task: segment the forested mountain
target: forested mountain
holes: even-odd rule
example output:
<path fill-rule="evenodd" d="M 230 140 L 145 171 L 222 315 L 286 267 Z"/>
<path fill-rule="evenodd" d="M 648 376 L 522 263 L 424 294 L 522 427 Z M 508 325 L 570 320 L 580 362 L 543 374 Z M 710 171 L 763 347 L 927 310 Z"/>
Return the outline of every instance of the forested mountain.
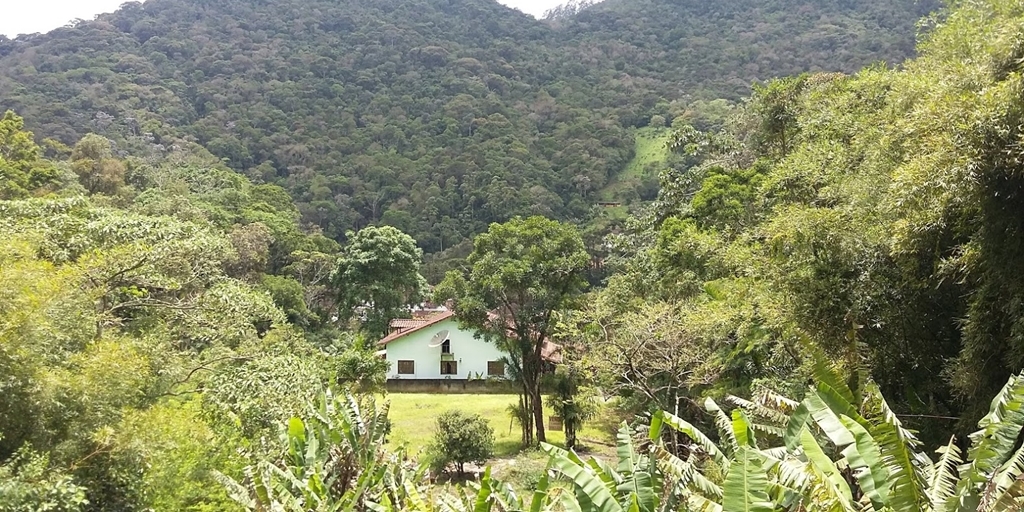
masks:
<path fill-rule="evenodd" d="M 493 222 L 521 213 L 577 220 L 589 217 L 595 198 L 633 156 L 633 128 L 646 125 L 654 114 L 670 120 L 686 111 L 691 99 L 740 98 L 752 81 L 809 70 L 852 70 L 874 61 L 900 62 L 912 53 L 915 19 L 935 5 L 914 0 L 857 2 L 829 0 L 689 2 L 609 0 L 572 16 L 543 22 L 488 0 L 348 1 L 326 0 L 154 0 L 125 4 L 118 12 L 42 34 L 0 40 L 0 109 L 12 109 L 25 116 L 37 136 L 71 144 L 93 131 L 114 140 L 122 151 L 167 151 L 182 141 L 196 142 L 252 180 L 282 185 L 295 198 L 305 223 L 320 227 L 327 236 L 343 240 L 346 231 L 372 224 L 391 224 L 413 235 L 429 254 L 450 249 Z M 652 198 L 651 194 L 626 187 L 614 199 Z"/>
<path fill-rule="evenodd" d="M 2 101 L 36 117 L 34 135 L 14 111 L 0 121 L 0 511 L 251 510 L 527 510 L 560 510 L 1000 511 L 1024 509 L 1024 101 L 1024 0 L 954 1 L 920 33 L 916 56 L 896 68 L 874 65 L 852 72 L 808 72 L 758 83 L 740 103 L 666 87 L 688 80 L 681 71 L 631 52 L 655 46 L 672 16 L 656 4 L 637 3 L 633 12 L 662 12 L 623 22 L 622 52 L 603 67 L 579 60 L 587 36 L 596 42 L 625 4 L 593 5 L 540 23 L 493 4 L 353 5 L 332 12 L 325 3 L 168 2 L 155 1 L 46 35 L 3 41 Z M 401 224 L 429 249 L 441 249 L 435 222 L 450 222 L 444 245 L 502 216 L 531 212 L 585 219 L 589 202 L 619 188 L 586 181 L 599 163 L 606 179 L 630 156 L 629 173 L 653 165 L 661 172 L 652 200 L 636 206 L 594 254 L 579 224 L 535 216 L 490 224 L 430 294 L 507 353 L 507 382 L 518 391 L 491 418 L 475 417 L 479 435 L 455 437 L 440 428 L 425 452 L 405 451 L 386 407 L 374 405 L 388 373 L 376 342 L 390 321 L 423 300 L 422 252 L 412 237 L 390 226 L 367 226 L 340 245 L 341 229 L 375 223 Z M 437 486 L 439 471 L 462 463 L 436 441 L 478 439 L 481 454 L 494 444 L 488 424 L 522 428 L 522 447 L 539 445 L 551 458 L 531 469 L 532 449 L 459 487 Z M 614 435 L 616 450 L 590 462 L 541 440 L 553 433 L 546 406 L 560 417 L 568 451 L 583 425 Z M 844 8 L 849 34 L 860 34 L 880 18 Z M 551 373 L 541 357 L 548 340 L 560 344 L 561 361 Z M 432 409 L 417 403 L 403 412 L 421 427 Z M 798 28 L 810 18 L 796 14 L 774 22 Z M 478 400 L 462 395 L 447 400 L 461 409 Z M 459 33 L 440 41 L 431 23 Z M 872 35 L 849 45 L 888 44 Z M 721 2 L 693 13 L 720 13 Z M 496 479 L 520 478 L 515 490 Z"/>
<path fill-rule="evenodd" d="M 823 0 L 808 1 L 772 0 L 733 0 L 722 2 L 707 2 L 696 0 L 606 0 L 583 9 L 569 17 L 555 17 L 559 40 L 571 48 L 569 55 L 584 66 L 602 68 L 612 64 L 615 69 L 631 76 L 650 76 L 666 86 L 662 94 L 671 96 L 681 94 L 710 99 L 722 97 L 733 99 L 748 95 L 752 82 L 809 71 L 840 71 L 850 73 L 880 60 L 896 65 L 913 52 L 915 23 L 939 5 L 930 1 L 914 2 Z"/>

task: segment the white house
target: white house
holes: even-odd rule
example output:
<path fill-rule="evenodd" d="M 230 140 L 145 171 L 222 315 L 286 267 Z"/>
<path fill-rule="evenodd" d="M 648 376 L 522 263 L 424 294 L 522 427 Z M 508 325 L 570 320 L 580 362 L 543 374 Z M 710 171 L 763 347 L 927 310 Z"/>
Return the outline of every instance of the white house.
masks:
<path fill-rule="evenodd" d="M 423 318 L 394 320 L 391 325 L 393 331 L 380 341 L 390 365 L 388 379 L 460 379 L 498 377 L 506 377 L 504 365 L 501 360 L 505 354 L 496 345 L 485 340 L 475 338 L 473 331 L 461 329 L 453 313 L 445 310 Z"/>
<path fill-rule="evenodd" d="M 505 365 L 501 360 L 506 355 L 495 344 L 474 336 L 474 331 L 461 328 L 452 311 L 439 311 L 420 318 L 398 319 L 391 322 L 391 333 L 379 342 L 390 365 L 388 380 L 475 379 L 498 378 L 507 377 Z M 545 343 L 544 358 L 552 362 L 558 362 L 558 346 L 550 343 Z"/>

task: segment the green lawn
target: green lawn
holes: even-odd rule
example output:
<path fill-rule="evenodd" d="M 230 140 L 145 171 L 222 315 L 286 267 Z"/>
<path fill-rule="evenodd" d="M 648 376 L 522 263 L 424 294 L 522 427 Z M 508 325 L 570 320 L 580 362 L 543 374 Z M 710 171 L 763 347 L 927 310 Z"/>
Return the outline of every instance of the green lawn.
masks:
<path fill-rule="evenodd" d="M 521 435 L 518 426 L 511 424 L 507 410 L 508 406 L 517 402 L 517 396 L 493 394 L 447 394 L 391 393 L 385 399 L 390 402 L 389 416 L 392 423 L 391 446 L 406 446 L 410 454 L 415 454 L 429 444 L 435 427 L 435 418 L 444 411 L 458 409 L 468 413 L 481 415 L 488 420 L 495 433 L 495 457 L 508 457 L 519 452 Z M 579 438 L 582 444 L 597 448 L 614 444 L 614 436 L 609 425 L 597 421 L 585 427 Z M 548 443 L 560 445 L 564 443 L 564 433 L 548 430 Z M 547 409 L 545 418 L 553 414 Z"/>

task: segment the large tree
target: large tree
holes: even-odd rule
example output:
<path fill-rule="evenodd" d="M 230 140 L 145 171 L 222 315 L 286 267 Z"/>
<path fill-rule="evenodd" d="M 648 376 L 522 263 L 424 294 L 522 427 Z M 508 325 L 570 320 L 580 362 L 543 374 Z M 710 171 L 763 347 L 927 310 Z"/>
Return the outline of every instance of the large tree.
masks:
<path fill-rule="evenodd" d="M 450 271 L 436 292 L 439 298 L 452 299 L 460 321 L 477 329 L 507 351 L 521 387 L 522 403 L 526 411 L 532 411 L 534 425 L 524 421 L 524 442 L 533 442 L 532 429 L 536 426 L 536 441 L 545 441 L 540 383 L 544 362 L 542 354 L 554 328 L 554 316 L 557 311 L 575 307 L 587 283 L 583 277 L 590 260 L 580 234 L 574 226 L 535 216 L 525 219 L 517 217 L 506 223 L 490 225 L 488 231 L 476 237 L 473 251 L 467 260 L 469 267 L 468 274 Z"/>
<path fill-rule="evenodd" d="M 32 132 L 24 131 L 24 120 L 11 111 L 7 111 L 0 119 L 0 199 L 24 197 L 35 190 L 54 183 L 58 177 L 56 167 L 50 162 L 42 158 L 42 150 L 34 142 Z"/>
<path fill-rule="evenodd" d="M 370 333 L 376 335 L 386 335 L 390 321 L 401 316 L 409 307 L 422 299 L 426 286 L 426 280 L 419 274 L 423 251 L 418 248 L 414 239 L 398 229 L 390 226 L 364 228 L 350 237 L 351 241 L 342 251 L 332 280 L 337 291 L 340 315 L 343 320 L 350 318 L 358 307 L 367 307 L 364 328 Z"/>

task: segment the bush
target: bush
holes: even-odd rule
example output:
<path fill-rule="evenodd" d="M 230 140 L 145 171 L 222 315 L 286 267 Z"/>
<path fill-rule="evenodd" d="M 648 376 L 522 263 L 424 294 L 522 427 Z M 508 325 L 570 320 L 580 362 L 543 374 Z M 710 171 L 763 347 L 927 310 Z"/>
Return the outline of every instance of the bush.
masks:
<path fill-rule="evenodd" d="M 336 379 L 339 384 L 354 386 L 355 390 L 366 392 L 378 392 L 384 389 L 390 364 L 387 360 L 379 357 L 370 349 L 365 349 L 357 344 L 352 346 L 334 358 L 334 362 L 336 370 Z"/>
<path fill-rule="evenodd" d="M 51 467 L 46 456 L 36 454 L 24 448 L 7 461 L 0 463 L 0 512 L 27 512 L 44 510 L 58 512 L 77 512 L 83 509 L 87 504 L 85 489 L 77 485 L 71 476 L 58 469 Z"/>
<path fill-rule="evenodd" d="M 459 477 L 465 474 L 464 468 L 466 463 L 483 464 L 493 454 L 494 433 L 487 420 L 478 414 L 470 415 L 460 411 L 454 410 L 445 412 L 438 417 L 434 437 L 428 452 L 432 465 L 435 469 L 444 471 L 453 465 Z"/>
<path fill-rule="evenodd" d="M 546 400 L 556 415 L 562 418 L 567 448 L 572 449 L 576 447 L 577 435 L 585 423 L 593 418 L 598 413 L 597 390 L 593 387 L 586 385 L 587 376 L 585 371 L 576 364 L 570 363 L 559 366 L 554 376 L 553 392 Z"/>

